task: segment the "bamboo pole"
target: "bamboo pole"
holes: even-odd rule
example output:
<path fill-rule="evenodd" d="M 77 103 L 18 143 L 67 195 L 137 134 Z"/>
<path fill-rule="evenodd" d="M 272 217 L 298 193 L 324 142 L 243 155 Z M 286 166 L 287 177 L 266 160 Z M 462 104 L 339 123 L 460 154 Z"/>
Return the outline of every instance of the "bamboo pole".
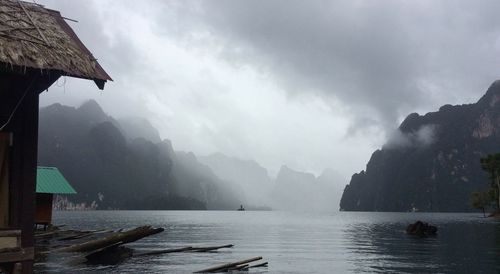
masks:
<path fill-rule="evenodd" d="M 194 272 L 195 273 L 210 273 L 223 271 L 240 265 L 249 263 L 255 261 L 261 260 L 263 258 L 259 256 L 260 257 L 256 257 L 240 261 L 234 262 L 212 267 L 198 271 Z"/>
<path fill-rule="evenodd" d="M 233 244 L 229 244 L 227 245 L 216 246 L 206 247 L 196 247 L 192 248 L 192 251 L 195 252 L 206 252 L 216 250 L 223 248 L 231 248 L 235 246 Z"/>
<path fill-rule="evenodd" d="M 71 235 L 56 239 L 59 241 L 69 241 L 73 240 L 80 239 L 98 234 L 110 233 L 114 231 L 112 230 L 97 230 L 93 231 L 85 231 L 75 232 L 72 234 Z"/>
<path fill-rule="evenodd" d="M 86 237 L 92 235 L 92 233 L 89 233 L 86 232 L 82 233 L 78 233 L 67 236 L 62 237 L 57 239 L 59 241 L 66 241 L 78 239 Z"/>
<path fill-rule="evenodd" d="M 248 267 L 250 268 L 265 267 L 266 267 L 268 266 L 268 262 L 265 262 L 263 263 L 258 264 L 254 265 Z"/>
<path fill-rule="evenodd" d="M 155 255 L 162 254 L 179 252 L 183 252 L 192 250 L 192 247 L 185 247 L 181 248 L 169 249 L 153 251 L 141 253 L 136 254 L 135 256 L 142 256 Z"/>
<path fill-rule="evenodd" d="M 48 238 L 53 236 L 57 234 L 59 232 L 55 231 L 51 231 L 53 232 L 39 233 L 37 233 L 34 235 L 35 239 L 44 238 Z"/>
<path fill-rule="evenodd" d="M 144 226 L 142 227 L 138 227 L 134 229 L 123 232 L 118 232 L 114 233 L 109 236 L 103 238 L 92 240 L 86 242 L 65 247 L 53 250 L 50 252 L 85 252 L 92 251 L 112 245 L 120 242 L 123 244 L 136 241 L 145 237 L 159 233 L 165 230 L 162 228 L 153 228 L 150 226 Z"/>
<path fill-rule="evenodd" d="M 242 264 L 244 265 L 235 266 L 237 267 L 228 268 L 228 271 L 235 270 L 239 270 L 248 269 L 249 265 L 250 264 Z"/>
<path fill-rule="evenodd" d="M 223 248 L 231 248 L 235 245 L 229 244 L 227 245 L 216 246 L 202 247 L 191 247 L 191 246 L 179 248 L 150 251 L 136 254 L 135 256 L 143 256 L 154 255 L 170 253 L 183 252 L 206 252 L 216 250 Z"/>
<path fill-rule="evenodd" d="M 103 248 L 93 252 L 85 256 L 87 263 L 94 264 L 116 264 L 124 260 L 133 256 L 133 250 L 129 248 L 121 246 L 121 241 L 112 245 Z"/>
<path fill-rule="evenodd" d="M 85 256 L 88 260 L 90 260 L 103 254 L 104 253 L 108 252 L 113 249 L 114 249 L 124 243 L 120 242 L 119 242 L 108 246 L 95 250 Z"/>

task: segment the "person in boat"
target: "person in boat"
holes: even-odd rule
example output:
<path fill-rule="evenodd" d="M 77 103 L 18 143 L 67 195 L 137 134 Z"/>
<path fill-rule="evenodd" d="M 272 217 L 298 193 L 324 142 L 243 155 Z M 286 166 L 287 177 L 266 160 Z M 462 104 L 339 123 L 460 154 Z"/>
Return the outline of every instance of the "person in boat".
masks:
<path fill-rule="evenodd" d="M 238 211 L 243 211 L 246 209 L 242 206 L 244 205 L 240 205 L 240 209 L 239 207 Z"/>

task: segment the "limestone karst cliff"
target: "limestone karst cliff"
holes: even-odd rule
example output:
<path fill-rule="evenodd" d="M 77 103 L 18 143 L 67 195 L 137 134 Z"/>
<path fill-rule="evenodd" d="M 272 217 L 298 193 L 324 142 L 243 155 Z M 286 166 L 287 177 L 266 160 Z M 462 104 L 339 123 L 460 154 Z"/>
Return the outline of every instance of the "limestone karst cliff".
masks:
<path fill-rule="evenodd" d="M 401 124 L 396 134 L 380 149 L 373 153 L 364 171 L 353 175 L 349 185 L 345 188 L 340 205 L 341 210 L 354 211 L 406 211 L 416 209 L 423 211 L 469 211 L 468 199 L 471 191 L 488 188 L 489 181 L 486 173 L 480 169 L 479 159 L 487 154 L 500 152 L 500 81 L 495 81 L 477 103 L 457 106 L 447 105 L 443 106 L 436 112 L 431 112 L 422 116 L 415 113 L 409 115 Z"/>

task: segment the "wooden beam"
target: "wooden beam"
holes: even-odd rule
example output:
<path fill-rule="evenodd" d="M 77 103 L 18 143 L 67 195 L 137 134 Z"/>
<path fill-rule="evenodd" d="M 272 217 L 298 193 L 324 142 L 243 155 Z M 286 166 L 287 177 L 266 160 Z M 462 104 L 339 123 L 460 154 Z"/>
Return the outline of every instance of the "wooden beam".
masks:
<path fill-rule="evenodd" d="M 0 237 L 6 237 L 15 236 L 19 236 L 21 235 L 21 231 L 19 230 L 0 230 Z"/>
<path fill-rule="evenodd" d="M 34 250 L 33 246 L 28 248 L 24 248 L 19 251 L 15 252 L 8 252 L 0 253 L 0 263 L 12 262 L 16 262 L 33 260 L 34 258 Z"/>

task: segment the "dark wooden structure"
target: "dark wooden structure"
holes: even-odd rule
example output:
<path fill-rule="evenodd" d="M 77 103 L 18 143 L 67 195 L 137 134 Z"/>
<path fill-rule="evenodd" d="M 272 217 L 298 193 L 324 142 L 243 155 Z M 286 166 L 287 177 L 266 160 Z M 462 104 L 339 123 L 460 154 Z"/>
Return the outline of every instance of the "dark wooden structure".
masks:
<path fill-rule="evenodd" d="M 48 225 L 52 223 L 52 210 L 53 198 L 53 194 L 43 193 L 37 193 L 36 196 L 36 206 L 35 223 L 37 226 L 40 225 L 44 226 L 44 228 Z"/>
<path fill-rule="evenodd" d="M 111 79 L 100 66 L 57 11 L 47 9 L 37 4 L 13 0 L 0 0 L 0 269 L 31 274 L 34 252 L 35 188 L 36 177 L 39 93 L 47 89 L 62 75 L 94 80 L 100 89 L 104 88 L 104 83 Z"/>

